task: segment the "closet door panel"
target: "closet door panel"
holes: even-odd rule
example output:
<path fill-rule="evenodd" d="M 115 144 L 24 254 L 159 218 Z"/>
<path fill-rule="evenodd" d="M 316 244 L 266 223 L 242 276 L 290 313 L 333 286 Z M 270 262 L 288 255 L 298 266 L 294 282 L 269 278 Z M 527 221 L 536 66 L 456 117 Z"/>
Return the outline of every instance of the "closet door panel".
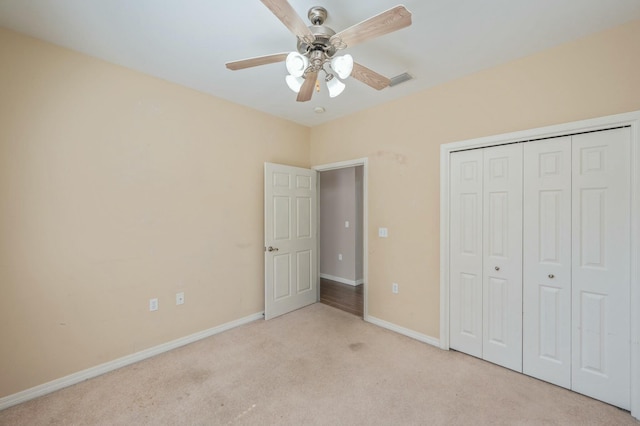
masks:
<path fill-rule="evenodd" d="M 523 203 L 524 207 L 523 224 L 523 373 L 567 388 L 571 388 L 571 136 L 524 143 Z"/>
<path fill-rule="evenodd" d="M 481 217 L 483 204 L 482 195 L 482 150 L 471 150 L 451 154 L 450 180 L 451 184 L 450 247 L 450 347 L 477 357 L 482 357 L 482 221 Z"/>
<path fill-rule="evenodd" d="M 576 391 L 626 409 L 630 407 L 630 189 L 630 128 L 623 128 L 573 136 L 572 160 L 573 179 L 572 228 L 573 237 L 572 260 L 572 389 Z"/>
<path fill-rule="evenodd" d="M 484 359 L 517 371 L 522 371 L 522 144 L 514 144 L 484 149 L 483 208 L 483 338 L 483 355 Z"/>

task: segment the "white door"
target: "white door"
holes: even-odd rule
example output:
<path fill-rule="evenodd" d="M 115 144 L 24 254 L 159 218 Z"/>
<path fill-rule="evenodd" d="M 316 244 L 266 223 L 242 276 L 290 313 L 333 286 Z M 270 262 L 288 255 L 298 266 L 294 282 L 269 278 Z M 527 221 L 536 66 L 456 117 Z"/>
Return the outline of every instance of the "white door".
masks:
<path fill-rule="evenodd" d="M 630 128 L 581 134 L 573 136 L 573 198 L 572 221 L 573 240 L 572 253 L 572 388 L 576 391 L 626 409 L 630 407 L 630 187 Z"/>
<path fill-rule="evenodd" d="M 483 262 L 483 359 L 522 372 L 522 144 L 512 144 L 484 149 L 483 214 L 484 257 Z"/>
<path fill-rule="evenodd" d="M 482 209 L 483 149 L 478 149 L 453 153 L 450 158 L 450 182 L 451 188 L 450 197 L 450 314 L 450 347 L 477 357 L 482 357 L 482 257 Z"/>
<path fill-rule="evenodd" d="M 523 201 L 524 205 L 523 228 L 523 238 L 525 243 L 523 247 L 523 373 L 567 388 L 571 388 L 571 157 L 571 136 L 524 143 Z"/>
<path fill-rule="evenodd" d="M 265 319 L 270 319 L 316 302 L 317 298 L 318 273 L 316 252 L 317 248 L 316 193 L 316 171 L 284 165 L 265 163 Z"/>

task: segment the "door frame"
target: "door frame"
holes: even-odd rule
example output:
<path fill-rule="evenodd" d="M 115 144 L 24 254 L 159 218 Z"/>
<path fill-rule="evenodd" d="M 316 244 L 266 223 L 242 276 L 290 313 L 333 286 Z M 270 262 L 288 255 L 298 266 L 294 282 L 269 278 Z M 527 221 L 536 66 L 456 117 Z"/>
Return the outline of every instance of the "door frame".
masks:
<path fill-rule="evenodd" d="M 535 140 L 625 126 L 631 126 L 631 244 L 630 251 L 631 259 L 630 272 L 631 282 L 630 307 L 631 313 L 630 317 L 631 327 L 630 337 L 631 363 L 631 415 L 640 420 L 640 111 L 619 114 L 515 132 L 443 144 L 440 150 L 440 308 L 440 348 L 449 351 L 449 200 L 449 166 L 451 153 L 456 151 L 514 143 L 520 143 Z"/>
<path fill-rule="evenodd" d="M 363 166 L 363 186 L 362 193 L 363 215 L 362 222 L 363 230 L 362 234 L 363 242 L 363 312 L 363 319 L 368 322 L 368 157 L 337 162 L 314 166 L 310 169 L 320 172 L 354 167 Z M 317 251 L 317 263 L 319 268 L 320 262 L 320 193 L 321 177 L 319 176 L 317 180 L 317 201 L 316 205 L 317 211 L 317 225 L 316 229 L 318 234 Z M 320 280 L 319 276 L 320 272 L 318 267 L 317 301 L 320 301 Z"/>

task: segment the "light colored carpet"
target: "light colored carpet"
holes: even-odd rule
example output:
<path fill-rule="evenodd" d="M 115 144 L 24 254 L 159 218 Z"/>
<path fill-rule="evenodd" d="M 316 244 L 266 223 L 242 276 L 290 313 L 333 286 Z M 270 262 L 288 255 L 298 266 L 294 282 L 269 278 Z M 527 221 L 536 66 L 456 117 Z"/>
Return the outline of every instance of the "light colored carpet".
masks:
<path fill-rule="evenodd" d="M 446 352 L 367 323 L 356 317 L 322 304 L 316 304 L 270 321 L 257 321 L 0 412 L 0 425 L 277 425 L 370 425 L 483 424 L 640 425 L 626 412 L 589 398 L 456 352 Z"/>

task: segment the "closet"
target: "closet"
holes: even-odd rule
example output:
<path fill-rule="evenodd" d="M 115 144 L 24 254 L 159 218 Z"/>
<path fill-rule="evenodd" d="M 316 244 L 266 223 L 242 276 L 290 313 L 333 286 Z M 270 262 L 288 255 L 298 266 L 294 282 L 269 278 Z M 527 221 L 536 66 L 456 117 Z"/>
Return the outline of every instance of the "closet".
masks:
<path fill-rule="evenodd" d="M 584 394 L 626 409 L 630 409 L 630 322 L 631 216 L 630 127 L 622 127 L 567 136 L 452 152 L 449 158 L 449 340 L 451 348 Z"/>

